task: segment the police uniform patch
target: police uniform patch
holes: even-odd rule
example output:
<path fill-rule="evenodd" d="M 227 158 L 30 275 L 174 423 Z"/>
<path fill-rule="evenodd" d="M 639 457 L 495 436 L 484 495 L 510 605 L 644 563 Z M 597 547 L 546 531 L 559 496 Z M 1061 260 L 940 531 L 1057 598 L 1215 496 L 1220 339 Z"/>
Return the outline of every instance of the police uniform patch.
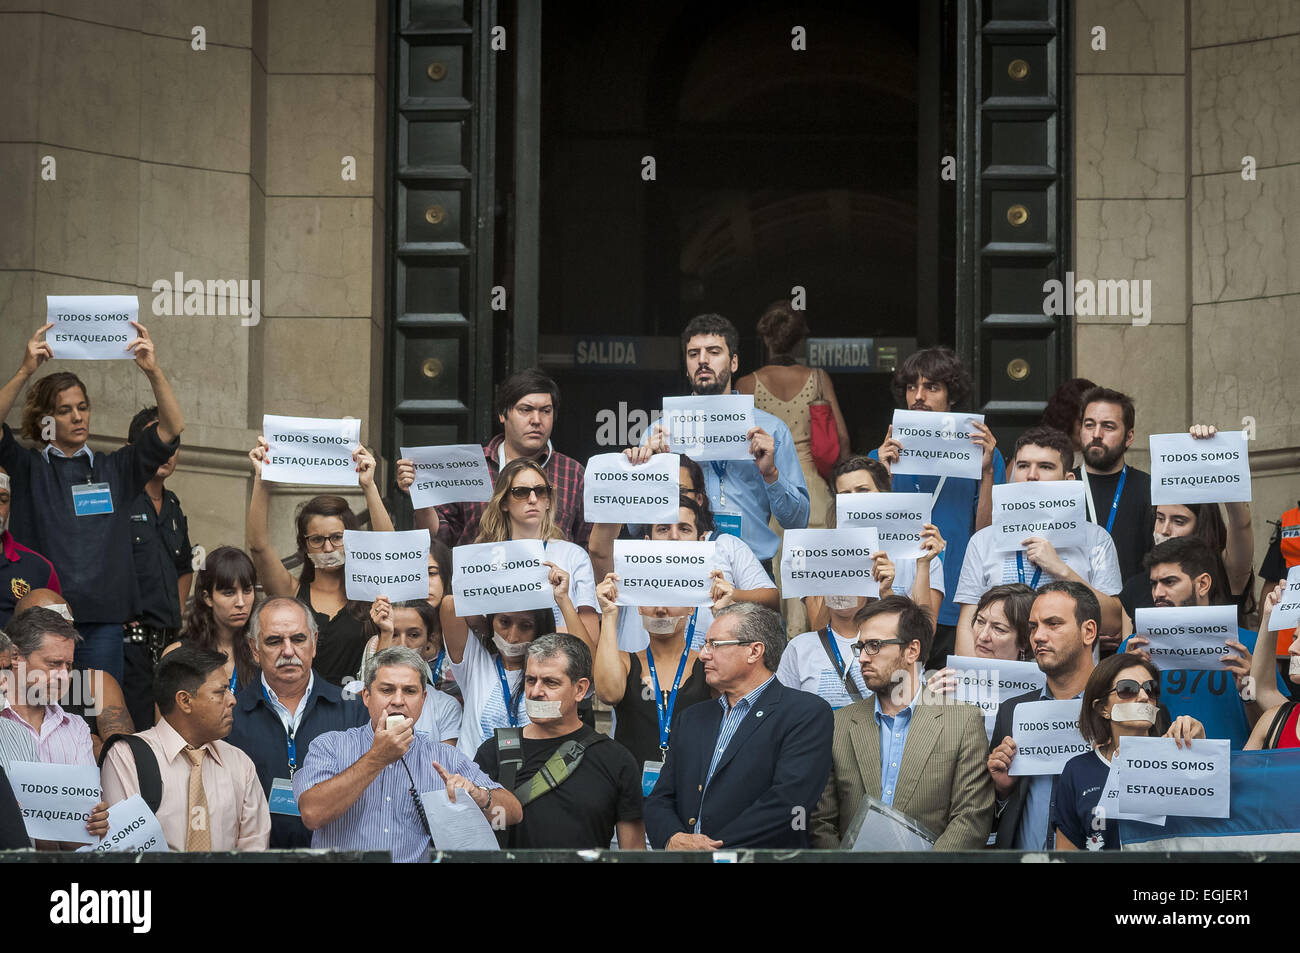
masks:
<path fill-rule="evenodd" d="M 25 580 L 20 577 L 13 577 L 10 584 L 12 593 L 16 599 L 23 599 L 31 590 L 31 585 Z"/>

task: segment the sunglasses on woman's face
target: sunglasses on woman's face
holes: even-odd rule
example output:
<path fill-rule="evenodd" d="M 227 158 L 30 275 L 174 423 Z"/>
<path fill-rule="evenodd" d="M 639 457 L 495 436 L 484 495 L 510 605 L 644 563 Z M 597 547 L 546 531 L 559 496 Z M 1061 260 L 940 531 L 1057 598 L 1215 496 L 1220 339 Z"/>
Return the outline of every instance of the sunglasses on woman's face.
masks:
<path fill-rule="evenodd" d="M 1149 699 L 1155 700 L 1161 694 L 1157 681 L 1151 680 L 1140 683 L 1133 679 L 1120 679 L 1110 691 L 1116 695 L 1118 700 L 1127 702 L 1136 699 L 1141 691 L 1145 691 Z"/>
<path fill-rule="evenodd" d="M 517 501 L 523 502 L 528 500 L 532 494 L 536 494 L 539 500 L 544 500 L 550 498 L 552 488 L 548 485 L 544 484 L 536 486 L 522 486 L 512 487 L 509 491 L 510 496 Z"/>

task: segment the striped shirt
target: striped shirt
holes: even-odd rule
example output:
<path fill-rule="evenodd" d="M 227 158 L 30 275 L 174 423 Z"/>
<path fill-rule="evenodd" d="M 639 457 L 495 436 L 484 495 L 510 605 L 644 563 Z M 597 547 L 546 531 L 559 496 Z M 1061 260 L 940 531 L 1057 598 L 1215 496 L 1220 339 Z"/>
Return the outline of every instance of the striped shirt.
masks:
<path fill-rule="evenodd" d="M 0 718 L 0 768 L 8 773 L 10 762 L 34 762 L 38 760 L 35 743 L 30 733 L 20 725 L 8 719 Z"/>
<path fill-rule="evenodd" d="M 0 717 L 20 727 L 34 743 L 38 760 L 44 763 L 87 765 L 95 765 L 91 735 L 88 725 L 81 717 L 67 713 L 57 704 L 45 706 L 45 714 L 39 731 L 22 718 L 12 706 L 7 705 L 0 713 Z"/>
<path fill-rule="evenodd" d="M 400 761 L 388 764 L 349 808 L 335 820 L 312 833 L 312 849 L 359 850 L 388 850 L 394 862 L 429 862 L 430 839 L 418 814 L 410 792 L 411 781 Z M 375 738 L 372 724 L 346 730 L 323 733 L 313 741 L 302 766 L 293 777 L 295 799 L 300 800 L 305 792 L 347 770 L 369 751 Z M 456 748 L 417 734 L 404 759 L 419 794 L 443 790 L 446 786 L 432 765 L 436 760 L 449 774 L 460 774 L 474 784 L 487 788 L 501 788 Z"/>
<path fill-rule="evenodd" d="M 704 796 L 707 796 L 707 788 L 721 758 L 742 722 L 755 703 L 758 697 L 771 683 L 775 677 L 774 673 L 764 682 L 741 699 L 733 706 L 728 706 L 726 695 L 721 695 L 717 700 L 724 713 L 715 747 L 704 785 Z M 700 834 L 700 824 L 697 819 L 694 832 Z M 702 797 L 700 817 L 704 815 Z"/>

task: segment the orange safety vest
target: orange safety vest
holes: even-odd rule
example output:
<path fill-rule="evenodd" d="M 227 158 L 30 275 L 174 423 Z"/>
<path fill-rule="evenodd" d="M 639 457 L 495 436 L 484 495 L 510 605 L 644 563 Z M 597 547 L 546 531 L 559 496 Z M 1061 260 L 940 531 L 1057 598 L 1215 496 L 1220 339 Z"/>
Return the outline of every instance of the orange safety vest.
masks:
<path fill-rule="evenodd" d="M 1300 505 L 1285 512 L 1281 518 L 1280 537 L 1281 554 L 1287 571 L 1300 564 Z M 1287 655 L 1297 630 L 1293 628 L 1279 631 L 1276 652 L 1277 656 L 1282 657 Z M 1285 573 L 1281 584 L 1285 586 Z"/>

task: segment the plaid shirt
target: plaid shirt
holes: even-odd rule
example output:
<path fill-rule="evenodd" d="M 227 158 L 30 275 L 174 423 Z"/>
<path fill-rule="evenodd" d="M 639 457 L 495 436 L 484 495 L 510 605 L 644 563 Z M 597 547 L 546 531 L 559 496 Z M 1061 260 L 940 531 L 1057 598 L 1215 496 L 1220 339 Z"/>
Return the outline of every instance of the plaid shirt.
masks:
<path fill-rule="evenodd" d="M 588 545 L 591 527 L 583 518 L 584 467 L 574 459 L 550 449 L 544 457 L 538 458 L 554 490 L 553 511 L 555 525 L 565 533 L 566 539 L 585 549 Z M 449 546 L 473 543 L 477 538 L 481 516 L 486 507 L 486 503 L 464 502 L 435 507 L 441 523 L 437 536 Z M 498 453 L 504 441 L 504 434 L 498 434 L 483 448 L 490 475 L 494 484 L 500 472 Z"/>

